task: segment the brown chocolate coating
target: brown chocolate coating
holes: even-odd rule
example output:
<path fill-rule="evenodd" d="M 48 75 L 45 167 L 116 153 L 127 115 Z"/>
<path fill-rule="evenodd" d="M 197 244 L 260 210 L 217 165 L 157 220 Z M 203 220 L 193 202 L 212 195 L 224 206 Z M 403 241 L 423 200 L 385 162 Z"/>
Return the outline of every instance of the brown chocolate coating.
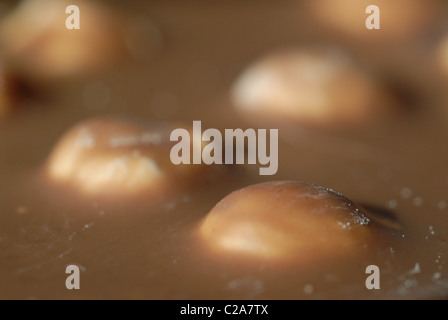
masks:
<path fill-rule="evenodd" d="M 125 8 L 139 13 L 131 17 L 153 16 L 168 34 L 166 46 L 156 59 L 146 59 L 149 47 L 139 46 L 145 32 L 136 35 L 134 55 L 145 58 L 136 63 L 129 61 L 102 74 L 91 74 L 81 79 L 44 83 L 51 97 L 25 101 L 33 106 L 22 113 L 13 113 L 0 121 L 0 299 L 172 299 L 287 300 L 308 299 L 448 299 L 448 293 L 448 204 L 448 159 L 446 118 L 436 111 L 447 106 L 446 85 L 433 65 L 434 36 L 421 41 L 417 34 L 403 47 L 399 41 L 367 48 L 372 38 L 343 36 L 335 27 L 332 34 L 304 10 L 296 10 L 299 1 L 131 1 L 101 1 L 112 10 L 119 3 Z M 150 187 L 141 189 L 141 198 L 130 197 L 134 192 L 114 183 L 115 194 L 106 186 L 91 195 L 84 192 L 85 183 L 78 181 L 74 173 L 84 168 L 85 161 L 111 155 L 113 151 L 105 143 L 95 151 L 78 149 L 80 157 L 70 175 L 58 181 L 37 171 L 60 135 L 81 119 L 124 112 L 132 115 L 190 123 L 194 119 L 219 130 L 249 127 L 247 121 L 237 116 L 225 97 L 234 78 L 249 59 L 266 54 L 266 50 L 302 41 L 332 45 L 336 42 L 346 50 L 353 52 L 388 85 L 401 92 L 414 108 L 394 121 L 333 136 L 317 130 L 279 130 L 279 170 L 274 180 L 305 180 L 328 186 L 363 204 L 369 213 L 393 215 L 401 225 L 403 234 L 392 239 L 373 223 L 356 227 L 359 237 L 349 238 L 353 231 L 336 229 L 354 245 L 354 250 L 341 251 L 340 247 L 329 245 L 334 250 L 328 254 L 318 248 L 306 257 L 297 249 L 292 254 L 297 263 L 284 263 L 286 256 L 263 257 L 216 247 L 221 225 L 216 225 L 216 236 L 199 233 L 199 224 L 209 211 L 228 193 L 267 180 L 258 174 L 258 166 L 238 166 L 225 170 L 226 178 L 210 174 L 204 186 L 186 188 L 157 203 L 147 196 L 155 194 Z M 275 234 L 291 239 L 300 236 L 290 231 L 303 225 L 297 222 L 288 227 L 280 223 L 287 212 L 314 227 L 333 226 L 330 213 L 310 218 L 294 206 L 288 212 L 281 203 L 262 220 L 252 211 L 255 226 L 287 231 Z M 73 263 L 81 268 L 81 290 L 67 290 L 65 268 Z M 368 290 L 365 285 L 367 265 L 377 265 L 381 270 L 381 290 Z M 176 184 L 201 177 L 200 173 L 167 180 Z M 134 128 L 136 122 L 117 119 L 117 135 L 124 129 L 124 121 Z M 129 155 L 134 150 L 123 147 L 117 154 Z M 362 1 L 361 17 L 366 6 L 377 1 Z M 360 248 L 359 238 L 370 244 L 366 249 Z M 223 219 L 222 227 L 229 231 L 230 221 Z M 234 209 L 232 216 L 235 223 L 241 218 Z M 336 240 L 340 238 L 334 227 L 330 229 Z M 435 24 L 444 25 L 448 14 L 444 17 Z M 111 93 L 102 105 L 104 91 Z M 327 232 L 309 234 L 312 239 Z M 237 197 L 235 209 L 244 197 Z M 384 238 L 385 246 L 376 246 Z M 191 164 L 186 170 L 197 169 Z M 110 193 L 114 198 L 102 198 Z M 140 147 L 149 153 L 149 147 Z"/>
<path fill-rule="evenodd" d="M 244 71 L 233 86 L 232 95 L 234 104 L 241 113 L 252 117 L 290 121 L 310 126 L 339 126 L 346 125 L 361 126 L 389 111 L 390 103 L 386 96 L 370 78 L 358 70 L 347 55 L 337 50 L 310 48 L 295 49 L 270 55 L 252 65 Z"/>
<path fill-rule="evenodd" d="M 14 90 L 15 84 L 10 74 L 6 71 L 0 62 L 0 119 L 5 116 L 9 113 L 12 107 L 14 102 L 15 94 Z"/>
<path fill-rule="evenodd" d="M 170 162 L 170 150 L 174 143 L 170 141 L 170 132 L 178 126 L 154 122 L 146 122 L 115 118 L 107 118 L 87 121 L 77 125 L 61 138 L 51 154 L 47 166 L 47 175 L 51 180 L 75 186 L 79 190 L 88 194 L 107 195 L 123 195 L 144 194 L 148 196 L 156 196 L 165 194 L 179 186 L 191 184 L 198 178 L 196 174 L 204 167 L 197 165 L 175 165 Z"/>
<path fill-rule="evenodd" d="M 231 193 L 216 205 L 207 216 L 200 227 L 200 234 L 210 248 L 223 256 L 231 255 L 276 261 L 291 260 L 306 264 L 331 258 L 351 255 L 360 250 L 375 239 L 374 223 L 363 209 L 334 191 L 303 182 L 281 181 L 256 184 Z"/>

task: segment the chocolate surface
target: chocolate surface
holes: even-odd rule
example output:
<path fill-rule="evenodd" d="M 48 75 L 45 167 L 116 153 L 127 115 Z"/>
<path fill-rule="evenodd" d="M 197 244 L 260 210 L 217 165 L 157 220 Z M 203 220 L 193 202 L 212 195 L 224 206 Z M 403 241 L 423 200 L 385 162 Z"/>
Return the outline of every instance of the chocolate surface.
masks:
<path fill-rule="evenodd" d="M 295 1 L 173 1 L 129 1 L 116 7 L 123 17 L 135 17 L 151 23 L 145 27 L 150 39 L 142 48 L 132 41 L 135 54 L 120 64 L 111 65 L 100 74 L 61 78 L 53 82 L 38 83 L 44 94 L 32 100 L 33 108 L 19 108 L 0 121 L 0 298 L 23 299 L 121 299 L 385 299 L 447 298 L 448 182 L 446 137 L 448 133 L 447 78 L 434 57 L 446 30 L 442 19 L 435 19 L 424 37 L 418 32 L 404 41 L 386 45 L 363 38 L 362 43 L 336 30 L 330 30 Z M 110 116 L 139 118 L 143 121 L 191 122 L 200 119 L 204 128 L 248 128 L 266 125 L 240 117 L 230 97 L 231 86 L 247 66 L 277 49 L 304 46 L 310 44 L 337 44 L 360 59 L 405 108 L 399 117 L 389 118 L 373 126 L 312 129 L 279 121 L 269 126 L 279 128 L 279 169 L 275 176 L 259 176 L 257 165 L 219 166 L 195 184 L 155 199 L 143 192 L 136 197 L 85 194 L 74 188 L 61 187 L 47 176 L 47 165 L 53 148 L 69 129 L 87 119 Z M 198 231 L 206 216 L 218 202 L 232 192 L 257 183 L 281 180 L 305 181 L 334 190 L 362 206 L 382 223 L 400 227 L 399 234 L 384 242 L 379 230 L 368 230 L 381 250 L 366 250 L 302 268 L 296 264 L 244 261 L 231 256 L 211 254 Z M 65 266 L 77 264 L 81 270 L 81 290 L 65 289 Z M 381 272 L 381 290 L 366 290 L 366 266 L 379 265 Z M 441 1 L 441 14 L 448 15 Z M 32 69 L 30 79 L 37 79 Z"/>

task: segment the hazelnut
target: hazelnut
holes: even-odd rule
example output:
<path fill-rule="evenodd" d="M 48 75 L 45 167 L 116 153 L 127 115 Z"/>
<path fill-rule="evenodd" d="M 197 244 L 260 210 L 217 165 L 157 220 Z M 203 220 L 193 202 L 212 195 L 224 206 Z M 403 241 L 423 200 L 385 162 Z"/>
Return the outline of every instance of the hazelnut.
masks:
<path fill-rule="evenodd" d="M 252 118 L 273 120 L 290 121 L 307 126 L 360 126 L 390 110 L 389 101 L 386 94 L 375 85 L 374 81 L 357 69 L 348 56 L 337 50 L 307 49 L 300 49 L 280 52 L 269 56 L 248 67 L 237 80 L 232 90 L 232 100 L 238 111 L 242 114 Z"/>
<path fill-rule="evenodd" d="M 435 15 L 437 11 L 437 5 L 436 1 L 430 0 L 377 0 L 373 2 L 356 0 L 321 0 L 317 1 L 308 1 L 307 3 L 313 16 L 323 25 L 334 31 L 353 37 L 357 41 L 362 41 L 363 43 L 374 42 L 401 42 L 407 39 L 412 39 L 421 32 L 429 28 L 430 24 L 435 20 Z M 366 12 L 366 8 L 370 5 L 375 5 L 379 8 L 380 16 L 380 29 L 372 30 L 367 29 L 365 23 L 370 14 Z"/>
<path fill-rule="evenodd" d="M 201 224 L 199 229 L 200 235 L 208 248 L 222 256 L 243 257 L 274 261 L 298 261 L 304 264 L 323 261 L 332 257 L 341 257 L 353 255 L 375 241 L 377 223 L 370 218 L 364 209 L 334 191 L 303 182 L 281 181 L 256 184 L 231 193 L 222 200 L 210 211 Z"/>
<path fill-rule="evenodd" d="M 48 161 L 46 171 L 49 178 L 55 182 L 68 184 L 87 194 L 104 195 L 125 195 L 144 194 L 150 196 L 163 195 L 179 187 L 193 184 L 198 179 L 198 175 L 204 167 L 199 165 L 173 165 L 170 160 L 170 151 L 174 143 L 170 141 L 170 133 L 176 126 L 157 122 L 145 122 L 115 118 L 105 118 L 86 121 L 77 125 L 61 138 L 55 147 Z"/>
<path fill-rule="evenodd" d="M 18 70 L 40 77 L 50 78 L 77 75 L 100 70 L 110 65 L 124 54 L 124 44 L 120 26 L 114 13 L 99 3 L 88 1 L 75 1 L 80 11 L 80 29 L 66 29 L 66 19 L 70 16 L 66 12 L 66 8 L 74 3 L 64 0 L 60 1 L 48 0 L 29 0 L 23 2 L 8 16 L 2 22 L 0 28 L 0 41 L 4 55 L 12 61 Z"/>

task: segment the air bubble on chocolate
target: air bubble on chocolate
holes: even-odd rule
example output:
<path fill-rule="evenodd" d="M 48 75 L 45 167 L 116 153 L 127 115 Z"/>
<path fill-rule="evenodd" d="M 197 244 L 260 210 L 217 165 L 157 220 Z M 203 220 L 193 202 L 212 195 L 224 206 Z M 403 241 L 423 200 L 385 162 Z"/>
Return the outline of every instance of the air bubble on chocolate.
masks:
<path fill-rule="evenodd" d="M 91 120 L 78 124 L 60 139 L 49 158 L 46 172 L 49 179 L 54 182 L 70 185 L 87 194 L 107 195 L 112 194 L 130 195 L 143 193 L 149 196 L 165 194 L 179 187 L 191 185 L 200 180 L 198 174 L 202 172 L 203 166 L 173 165 L 169 160 L 170 151 L 173 144 L 170 140 L 170 132 L 179 126 L 154 122 L 146 122 L 117 118 L 104 118 Z"/>
<path fill-rule="evenodd" d="M 57 1 L 51 0 L 29 0 L 21 2 L 15 10 L 3 20 L 0 26 L 0 42 L 4 53 L 19 70 L 30 74 L 48 78 L 83 74 L 101 70 L 124 56 L 126 51 L 121 27 L 119 22 L 119 17 L 116 13 L 100 3 L 80 0 L 75 2 L 80 10 L 80 29 L 70 30 L 66 28 L 66 19 L 70 16 L 66 13 L 66 7 L 74 3 L 66 0 Z"/>
<path fill-rule="evenodd" d="M 234 83 L 231 93 L 232 102 L 240 113 L 251 118 L 286 121 L 290 121 L 304 125 L 325 126 L 332 126 L 349 125 L 362 126 L 367 122 L 391 111 L 392 100 L 385 91 L 380 89 L 374 81 L 355 66 L 350 57 L 340 50 L 327 48 L 298 48 L 277 52 L 265 57 L 246 68 Z"/>
<path fill-rule="evenodd" d="M 142 14 L 135 13 L 132 18 L 126 19 L 123 25 L 125 36 L 124 38 L 126 47 L 134 59 L 139 60 L 146 60 L 153 57 L 164 48 L 164 39 L 163 34 L 160 28 L 152 18 Z"/>
<path fill-rule="evenodd" d="M 207 249 L 223 257 L 227 256 L 238 256 L 276 261 L 291 260 L 298 260 L 304 263 L 315 261 L 322 261 L 331 257 L 342 257 L 352 255 L 373 243 L 376 238 L 378 224 L 369 217 L 364 209 L 334 191 L 302 182 L 282 181 L 257 184 L 239 190 L 232 193 L 219 202 L 208 214 L 201 223 L 199 227 L 199 233 L 204 242 Z"/>
<path fill-rule="evenodd" d="M 304 286 L 303 289 L 304 293 L 308 295 L 312 294 L 314 292 L 314 288 L 313 285 L 309 284 L 308 284 Z"/>
<path fill-rule="evenodd" d="M 421 197 L 417 196 L 413 198 L 413 204 L 416 206 L 422 206 L 423 204 L 423 199 Z"/>
<path fill-rule="evenodd" d="M 387 202 L 389 208 L 392 209 L 396 209 L 398 205 L 398 204 L 397 200 L 393 199 L 389 201 L 388 200 L 388 204 Z"/>
<path fill-rule="evenodd" d="M 400 192 L 401 197 L 405 199 L 408 199 L 412 197 L 413 193 L 412 189 L 408 187 L 405 187 L 401 189 Z"/>

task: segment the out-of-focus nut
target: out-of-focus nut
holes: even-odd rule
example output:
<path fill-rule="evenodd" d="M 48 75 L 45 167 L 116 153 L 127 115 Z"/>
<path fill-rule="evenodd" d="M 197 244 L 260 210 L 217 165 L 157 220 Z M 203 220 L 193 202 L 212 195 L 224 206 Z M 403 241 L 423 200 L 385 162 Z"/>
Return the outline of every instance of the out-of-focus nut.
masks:
<path fill-rule="evenodd" d="M 396 42 L 400 43 L 404 40 L 414 38 L 423 31 L 428 29 L 435 18 L 438 9 L 438 5 L 437 1 L 429 0 L 377 0 L 372 2 L 359 0 L 323 0 L 315 1 L 311 0 L 307 2 L 313 16 L 323 25 L 330 29 L 355 38 L 356 41 L 361 41 L 364 43 L 373 42 Z M 366 8 L 370 5 L 375 5 L 379 8 L 380 16 L 380 29 L 372 30 L 367 29 L 365 23 L 371 13 L 366 13 Z"/>
<path fill-rule="evenodd" d="M 337 50 L 309 49 L 298 49 L 276 53 L 258 61 L 246 69 L 235 82 L 231 94 L 233 102 L 239 112 L 251 118 L 288 121 L 311 126 L 362 126 L 372 120 L 377 119 L 391 110 L 391 103 L 384 91 L 379 88 L 370 77 L 360 71 L 352 62 L 348 56 Z"/>
<path fill-rule="evenodd" d="M 4 54 L 20 71 L 47 78 L 76 75 L 97 71 L 109 66 L 120 57 L 124 55 L 125 47 L 123 36 L 117 16 L 105 6 L 96 2 L 80 0 L 75 3 L 80 8 L 80 29 L 66 29 L 66 19 L 70 16 L 66 12 L 66 7 L 75 4 L 66 0 L 29 0 L 22 2 L 0 25 L 0 43 Z"/>

